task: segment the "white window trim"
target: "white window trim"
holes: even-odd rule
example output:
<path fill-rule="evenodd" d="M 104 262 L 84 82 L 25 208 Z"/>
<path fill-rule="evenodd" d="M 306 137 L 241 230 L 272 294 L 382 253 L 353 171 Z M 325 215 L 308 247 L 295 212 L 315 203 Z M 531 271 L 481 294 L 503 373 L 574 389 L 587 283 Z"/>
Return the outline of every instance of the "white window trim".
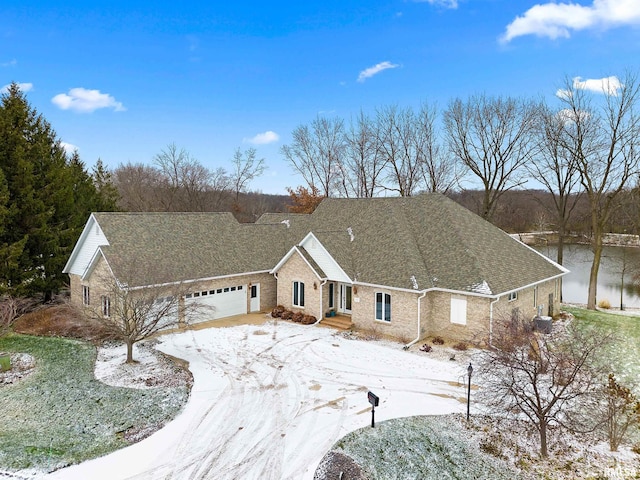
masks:
<path fill-rule="evenodd" d="M 375 311 L 374 313 L 376 321 L 388 324 L 392 323 L 392 319 L 391 315 L 392 311 L 391 306 L 391 294 L 386 292 L 378 291 L 374 293 L 374 307 Z M 382 318 L 378 318 L 378 303 L 377 298 L 378 294 L 382 294 L 382 305 L 381 314 Z M 387 307 L 389 311 L 389 320 L 386 320 Z M 387 296 L 389 297 L 389 302 L 387 305 L 386 300 Z"/>
<path fill-rule="evenodd" d="M 103 295 L 102 297 L 101 295 L 102 316 L 105 318 L 110 318 L 110 297 L 108 296 Z"/>
<path fill-rule="evenodd" d="M 516 291 L 512 292 L 510 292 L 508 296 L 508 300 L 509 302 L 516 301 L 518 298 L 518 292 Z"/>
<path fill-rule="evenodd" d="M 83 305 L 88 306 L 90 305 L 90 287 L 86 285 L 83 285 L 82 287 L 83 301 Z"/>
<path fill-rule="evenodd" d="M 304 308 L 305 292 L 304 282 L 299 280 L 294 280 L 292 283 L 292 306 L 299 308 Z M 298 304 L 294 303 L 297 295 L 298 300 Z M 300 304 L 300 300 L 303 302 Z M 299 294 L 302 292 L 302 295 Z"/>

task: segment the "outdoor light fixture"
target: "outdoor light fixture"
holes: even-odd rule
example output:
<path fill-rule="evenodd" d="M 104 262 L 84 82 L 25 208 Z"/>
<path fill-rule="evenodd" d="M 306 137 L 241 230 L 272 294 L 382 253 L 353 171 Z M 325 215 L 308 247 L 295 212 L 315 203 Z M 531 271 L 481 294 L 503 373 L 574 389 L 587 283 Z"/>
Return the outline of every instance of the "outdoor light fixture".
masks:
<path fill-rule="evenodd" d="M 471 362 L 467 368 L 468 376 L 468 388 L 467 409 L 467 421 L 469 421 L 470 415 L 470 398 L 471 384 L 471 380 L 473 369 Z"/>

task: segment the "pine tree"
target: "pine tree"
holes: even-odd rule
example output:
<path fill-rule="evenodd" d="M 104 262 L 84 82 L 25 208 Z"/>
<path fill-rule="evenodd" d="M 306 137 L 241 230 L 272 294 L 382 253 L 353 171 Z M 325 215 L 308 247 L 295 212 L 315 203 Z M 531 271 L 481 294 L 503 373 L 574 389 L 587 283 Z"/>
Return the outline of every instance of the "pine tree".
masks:
<path fill-rule="evenodd" d="M 112 172 L 105 166 L 99 157 L 92 171 L 92 179 L 101 200 L 101 205 L 95 210 L 102 211 L 113 211 L 118 210 L 118 203 L 120 199 L 120 196 L 116 186 L 114 185 Z"/>
<path fill-rule="evenodd" d="M 0 197 L 0 291 L 21 296 L 42 295 L 45 301 L 61 289 L 67 280 L 62 270 L 90 212 L 100 206 L 100 198 L 77 153 L 68 158 L 50 124 L 31 107 L 17 85 L 12 83 L 7 93 L 2 95 L 0 105 Z"/>

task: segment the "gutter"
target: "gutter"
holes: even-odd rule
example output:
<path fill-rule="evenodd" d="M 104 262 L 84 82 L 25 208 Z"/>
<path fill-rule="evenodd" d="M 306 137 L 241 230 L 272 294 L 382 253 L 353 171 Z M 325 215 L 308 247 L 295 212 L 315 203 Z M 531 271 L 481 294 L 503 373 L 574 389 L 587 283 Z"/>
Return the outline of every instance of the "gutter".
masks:
<path fill-rule="evenodd" d="M 489 330 L 489 347 L 492 347 L 493 331 L 493 308 L 494 304 L 498 302 L 500 298 L 498 295 L 491 303 L 490 301 L 490 309 Z"/>
<path fill-rule="evenodd" d="M 418 323 L 417 337 L 412 341 L 404 346 L 402 349 L 407 350 L 413 345 L 420 340 L 421 336 L 421 301 L 427 294 L 428 290 L 426 290 L 418 297 L 417 302 L 418 311 L 417 316 L 417 325 Z"/>

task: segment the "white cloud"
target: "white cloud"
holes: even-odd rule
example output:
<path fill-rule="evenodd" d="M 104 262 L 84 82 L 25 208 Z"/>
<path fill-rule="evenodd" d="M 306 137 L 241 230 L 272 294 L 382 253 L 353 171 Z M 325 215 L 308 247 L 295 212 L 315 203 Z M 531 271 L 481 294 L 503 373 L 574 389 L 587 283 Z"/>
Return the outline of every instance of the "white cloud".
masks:
<path fill-rule="evenodd" d="M 2 67 L 11 67 L 17 65 L 17 60 L 15 59 L 9 60 L 11 61 L 0 63 L 1 68 Z"/>
<path fill-rule="evenodd" d="M 71 110 L 82 113 L 89 113 L 102 108 L 112 108 L 116 111 L 125 111 L 126 109 L 121 102 L 116 101 L 115 98 L 108 94 L 102 93 L 98 90 L 91 90 L 83 88 L 71 88 L 68 94 L 58 94 L 52 98 L 52 103 L 64 110 Z"/>
<path fill-rule="evenodd" d="M 458 0 L 413 0 L 414 2 L 419 3 L 429 3 L 429 4 L 441 7 L 454 9 L 458 7 Z"/>
<path fill-rule="evenodd" d="M 251 138 L 245 138 L 244 140 L 245 142 L 254 144 L 261 145 L 267 144 L 275 142 L 279 140 L 279 135 L 272 131 L 266 131 L 266 132 L 258 134 Z"/>
<path fill-rule="evenodd" d="M 73 154 L 74 152 L 80 148 L 73 144 L 60 141 L 60 146 L 64 149 L 67 154 Z"/>
<path fill-rule="evenodd" d="M 26 93 L 27 92 L 31 91 L 33 88 L 33 84 L 31 83 L 18 83 L 17 85 L 21 91 Z M 7 84 L 0 89 L 0 94 L 4 94 L 8 93 L 9 88 L 12 84 Z"/>
<path fill-rule="evenodd" d="M 572 3 L 548 3 L 535 5 L 518 17 L 506 27 L 506 31 L 500 39 L 501 43 L 507 43 L 517 37 L 531 34 L 541 37 L 547 37 L 553 39 L 570 37 L 571 31 L 576 31 L 593 28 L 607 29 L 625 25 L 640 25 L 640 8 L 637 0 L 593 0 L 592 5 L 588 6 Z"/>
<path fill-rule="evenodd" d="M 399 67 L 400 65 L 392 63 L 388 61 L 384 61 L 375 65 L 376 66 L 369 67 L 364 70 L 362 70 L 359 74 L 357 81 L 361 83 L 365 81 L 366 79 L 371 77 L 387 69 L 391 69 Z"/>
<path fill-rule="evenodd" d="M 623 85 L 615 75 L 598 79 L 590 79 L 582 80 L 581 77 L 577 77 L 573 78 L 573 88 L 579 90 L 586 90 L 595 93 L 616 96 Z M 571 95 L 571 90 L 559 89 L 555 94 L 560 98 L 569 98 Z"/>

